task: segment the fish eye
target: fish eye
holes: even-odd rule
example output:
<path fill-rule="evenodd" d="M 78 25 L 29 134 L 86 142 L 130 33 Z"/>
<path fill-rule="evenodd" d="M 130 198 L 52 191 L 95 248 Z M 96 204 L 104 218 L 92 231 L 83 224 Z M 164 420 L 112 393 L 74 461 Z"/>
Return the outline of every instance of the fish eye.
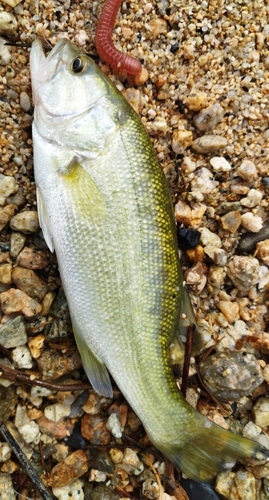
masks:
<path fill-rule="evenodd" d="M 78 74 L 82 72 L 85 68 L 85 65 L 82 59 L 83 58 L 78 57 L 73 60 L 72 68 L 74 72 L 74 73 Z"/>

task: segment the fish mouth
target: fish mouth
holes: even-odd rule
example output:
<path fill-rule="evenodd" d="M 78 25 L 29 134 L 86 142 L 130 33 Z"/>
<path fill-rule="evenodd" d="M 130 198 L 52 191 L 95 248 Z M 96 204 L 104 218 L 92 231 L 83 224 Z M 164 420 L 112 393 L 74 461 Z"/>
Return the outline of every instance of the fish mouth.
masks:
<path fill-rule="evenodd" d="M 63 67 L 67 62 L 64 56 L 64 48 L 71 43 L 67 38 L 64 38 L 60 41 L 56 45 L 46 57 L 42 43 L 40 39 L 36 39 L 33 43 L 30 58 L 31 76 L 33 84 L 42 84 L 48 82 L 60 72 Z"/>

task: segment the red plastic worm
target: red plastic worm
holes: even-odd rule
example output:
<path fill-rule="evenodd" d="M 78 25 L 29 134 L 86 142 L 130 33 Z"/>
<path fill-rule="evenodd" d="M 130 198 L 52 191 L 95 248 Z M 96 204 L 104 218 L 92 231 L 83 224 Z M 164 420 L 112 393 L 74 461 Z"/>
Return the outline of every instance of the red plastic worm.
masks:
<path fill-rule="evenodd" d="M 114 47 L 112 40 L 112 32 L 118 11 L 123 0 L 106 0 L 99 19 L 97 23 L 95 41 L 96 50 L 101 59 L 112 67 L 117 69 L 120 72 L 125 72 L 135 75 L 141 73 L 142 66 L 139 60 L 127 54 L 120 51 Z"/>

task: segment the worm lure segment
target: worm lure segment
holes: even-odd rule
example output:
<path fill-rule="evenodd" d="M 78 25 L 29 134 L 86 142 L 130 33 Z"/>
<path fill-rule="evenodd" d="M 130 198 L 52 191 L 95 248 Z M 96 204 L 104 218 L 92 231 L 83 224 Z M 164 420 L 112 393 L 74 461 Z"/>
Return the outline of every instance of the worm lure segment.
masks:
<path fill-rule="evenodd" d="M 123 0 L 106 0 L 106 1 L 97 24 L 95 42 L 96 49 L 100 58 L 112 67 L 116 69 L 120 72 L 124 72 L 135 75 L 140 73 L 142 69 L 142 66 L 139 60 L 127 54 L 120 51 L 114 47 L 112 40 L 112 32 L 118 11 Z"/>

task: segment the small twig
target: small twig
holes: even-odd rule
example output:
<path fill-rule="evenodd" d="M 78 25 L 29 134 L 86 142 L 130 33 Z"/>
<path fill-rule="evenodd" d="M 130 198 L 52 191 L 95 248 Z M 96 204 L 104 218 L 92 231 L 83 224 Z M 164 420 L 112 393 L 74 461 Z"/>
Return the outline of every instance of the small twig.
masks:
<path fill-rule="evenodd" d="M 7 365 L 0 364 L 0 378 L 2 377 L 14 382 L 21 383 L 27 385 L 33 386 L 35 385 L 49 389 L 53 391 L 69 392 L 70 391 L 81 391 L 87 389 L 87 390 L 95 392 L 92 387 L 90 383 L 69 384 L 63 385 L 65 384 L 60 384 L 48 382 L 37 378 L 32 380 L 31 376 L 24 374 L 16 370 L 6 366 Z"/>
<path fill-rule="evenodd" d="M 160 478 L 158 473 L 154 466 L 148 457 L 146 455 L 146 462 L 149 467 L 150 467 L 154 474 L 159 488 L 159 500 L 161 500 L 161 498 L 163 490 Z"/>
<path fill-rule="evenodd" d="M 16 441 L 3 423 L 0 426 L 0 431 L 2 435 L 11 448 L 14 453 L 24 468 L 26 472 L 30 478 L 33 484 L 38 490 L 44 500 L 55 500 L 55 497 L 50 494 L 36 473 L 33 467 L 28 459 L 21 449 Z"/>
<path fill-rule="evenodd" d="M 193 339 L 195 331 L 195 325 L 191 325 L 188 327 L 187 336 L 187 340 L 186 342 L 185 353 L 183 371 L 182 378 L 181 391 L 184 397 L 186 398 L 187 386 L 187 382 L 189 371 L 190 362 Z"/>

